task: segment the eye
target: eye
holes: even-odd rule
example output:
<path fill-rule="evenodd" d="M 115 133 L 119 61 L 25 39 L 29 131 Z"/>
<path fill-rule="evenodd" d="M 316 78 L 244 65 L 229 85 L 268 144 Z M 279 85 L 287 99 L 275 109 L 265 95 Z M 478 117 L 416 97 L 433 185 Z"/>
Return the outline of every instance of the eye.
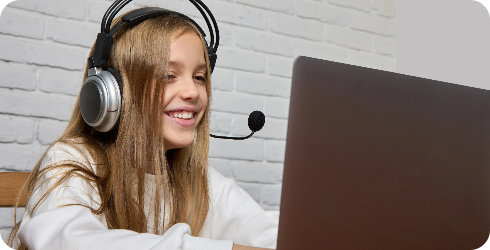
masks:
<path fill-rule="evenodd" d="M 194 76 L 195 81 L 200 84 L 205 84 L 206 82 L 206 78 L 203 76 L 201 76 L 197 75 L 199 76 Z"/>
<path fill-rule="evenodd" d="M 175 78 L 175 75 L 170 74 L 168 75 L 167 76 L 167 81 L 170 82 L 174 80 L 175 80 L 176 76 Z"/>

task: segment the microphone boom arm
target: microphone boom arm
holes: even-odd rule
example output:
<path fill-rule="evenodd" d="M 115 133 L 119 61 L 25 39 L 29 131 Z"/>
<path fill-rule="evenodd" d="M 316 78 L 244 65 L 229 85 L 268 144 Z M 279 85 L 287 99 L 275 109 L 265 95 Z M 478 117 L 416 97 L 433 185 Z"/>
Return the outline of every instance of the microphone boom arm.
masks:
<path fill-rule="evenodd" d="M 211 137 L 221 139 L 225 139 L 240 140 L 244 140 L 249 138 L 256 132 L 252 131 L 253 132 L 249 135 L 245 137 L 235 137 L 219 136 L 211 134 L 210 135 Z"/>

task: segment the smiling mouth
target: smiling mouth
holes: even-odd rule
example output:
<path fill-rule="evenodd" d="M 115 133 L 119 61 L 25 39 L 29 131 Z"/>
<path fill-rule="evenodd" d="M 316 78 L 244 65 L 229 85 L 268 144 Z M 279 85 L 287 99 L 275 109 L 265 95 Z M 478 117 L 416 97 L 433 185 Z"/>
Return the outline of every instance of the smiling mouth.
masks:
<path fill-rule="evenodd" d="M 173 118 L 184 119 L 184 120 L 188 120 L 193 118 L 195 114 L 195 112 L 181 111 L 172 111 L 170 112 L 166 112 L 167 115 Z"/>

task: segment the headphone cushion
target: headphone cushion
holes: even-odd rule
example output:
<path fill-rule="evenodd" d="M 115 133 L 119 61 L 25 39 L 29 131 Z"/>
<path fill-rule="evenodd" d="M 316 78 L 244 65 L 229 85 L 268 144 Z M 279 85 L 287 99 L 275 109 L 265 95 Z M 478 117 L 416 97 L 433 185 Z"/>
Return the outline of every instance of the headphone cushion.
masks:
<path fill-rule="evenodd" d="M 120 91 L 121 100 L 123 97 L 123 81 L 121 76 L 118 70 L 114 68 L 110 67 L 104 67 L 103 70 L 105 70 L 109 72 L 115 79 L 119 88 L 119 93 Z"/>

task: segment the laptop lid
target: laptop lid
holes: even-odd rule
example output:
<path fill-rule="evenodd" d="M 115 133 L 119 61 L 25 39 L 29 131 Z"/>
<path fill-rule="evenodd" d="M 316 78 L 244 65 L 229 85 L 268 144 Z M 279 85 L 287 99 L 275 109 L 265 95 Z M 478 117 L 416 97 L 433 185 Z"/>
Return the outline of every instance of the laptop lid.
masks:
<path fill-rule="evenodd" d="M 299 57 L 294 64 L 288 126 L 278 241 L 278 250 L 303 249 L 453 249 L 475 249 L 486 243 L 490 230 L 490 91 L 432 80 L 305 57 Z"/>

